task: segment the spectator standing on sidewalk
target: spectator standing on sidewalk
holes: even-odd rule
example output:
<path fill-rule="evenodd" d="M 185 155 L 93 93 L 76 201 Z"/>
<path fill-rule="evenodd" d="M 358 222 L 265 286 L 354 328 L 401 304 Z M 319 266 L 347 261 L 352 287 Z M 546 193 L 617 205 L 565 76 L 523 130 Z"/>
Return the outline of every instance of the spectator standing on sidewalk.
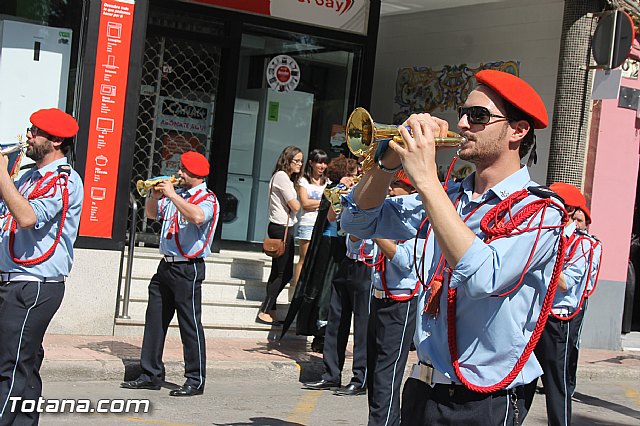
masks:
<path fill-rule="evenodd" d="M 215 194 L 206 188 L 205 178 L 209 175 L 210 165 L 202 154 L 191 151 L 180 156 L 179 184 L 182 189 L 177 192 L 170 181 L 163 181 L 153 188 L 151 195 L 146 201 L 146 216 L 162 221 L 160 251 L 164 256 L 150 282 L 148 289 L 149 294 L 141 356 L 142 374 L 135 380 L 123 382 L 121 388 L 159 390 L 164 381 L 165 370 L 162 357 L 168 327 L 176 311 L 183 346 L 186 380 L 182 387 L 170 391 L 170 396 L 188 396 L 199 395 L 204 392 L 206 373 L 206 352 L 204 331 L 201 320 L 201 284 L 205 277 L 205 258 L 211 254 L 211 244 L 219 216 L 219 205 Z"/>
<path fill-rule="evenodd" d="M 72 139 L 78 131 L 78 124 L 73 117 L 56 108 L 37 110 L 29 117 L 32 125 L 27 131 L 28 147 L 25 154 L 35 161 L 35 166 L 14 183 L 7 170 L 7 157 L 0 154 L 0 208 L 1 242 L 0 267 L 1 273 L 0 296 L 0 425 L 21 424 L 38 424 L 40 414 L 35 410 L 11 412 L 9 398 L 16 397 L 37 401 L 43 392 L 40 371 L 44 356 L 42 344 L 47 327 L 60 306 L 65 292 L 65 281 L 71 271 L 73 260 L 73 246 L 77 235 L 83 199 L 83 184 L 81 178 L 71 167 L 65 157 L 72 147 Z"/>
<path fill-rule="evenodd" d="M 299 247 L 299 259 L 294 269 L 294 276 L 289 292 L 293 295 L 305 260 L 312 236 L 322 199 L 324 190 L 328 182 L 325 172 L 327 168 L 328 156 L 322 149 L 315 149 L 309 155 L 304 171 L 303 176 L 299 178 L 298 194 L 302 210 L 298 224 L 297 236 Z"/>
<path fill-rule="evenodd" d="M 266 288 L 266 294 L 258 313 L 255 321 L 262 324 L 271 325 L 279 324 L 276 318 L 278 296 L 293 276 L 293 262 L 295 253 L 293 228 L 297 221 L 297 213 L 300 207 L 300 203 L 297 198 L 296 186 L 304 163 L 304 158 L 302 150 L 295 146 L 288 146 L 281 153 L 276 162 L 269 185 L 269 208 L 268 217 L 269 221 L 267 232 L 269 238 L 285 239 L 286 233 L 285 251 L 279 258 L 272 258 L 271 269 Z"/>
<path fill-rule="evenodd" d="M 325 332 L 329 314 L 331 293 L 331 283 L 346 253 L 346 246 L 345 235 L 339 231 L 339 223 L 332 209 L 331 202 L 323 195 L 307 253 L 307 259 L 301 272 L 299 281 L 300 287 L 296 290 L 294 298 L 302 299 L 297 315 L 296 324 L 297 335 L 314 336 L 311 346 L 313 351 L 322 353 L 323 349 Z M 356 160 L 341 155 L 330 160 L 325 173 L 328 179 L 327 188 L 332 188 L 340 184 L 348 188 L 353 187 L 353 178 L 356 172 L 357 166 Z M 295 308 L 296 303 L 292 302 L 290 309 Z"/>

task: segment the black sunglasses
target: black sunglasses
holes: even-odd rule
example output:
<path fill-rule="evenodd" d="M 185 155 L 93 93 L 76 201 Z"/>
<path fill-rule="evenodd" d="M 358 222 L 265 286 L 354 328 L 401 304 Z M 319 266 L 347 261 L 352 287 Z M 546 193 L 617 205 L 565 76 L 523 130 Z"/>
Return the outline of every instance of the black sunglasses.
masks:
<path fill-rule="evenodd" d="M 47 132 L 43 131 L 36 126 L 29 126 L 31 127 L 27 127 L 26 133 L 32 132 L 31 133 L 33 137 L 37 137 L 38 135 L 46 137 L 50 136 Z"/>
<path fill-rule="evenodd" d="M 505 119 L 508 121 L 514 121 L 507 117 L 491 113 L 488 108 L 481 106 L 473 106 L 469 107 L 458 107 L 458 116 L 459 120 L 465 115 L 467 115 L 469 124 L 489 124 L 491 117 Z"/>

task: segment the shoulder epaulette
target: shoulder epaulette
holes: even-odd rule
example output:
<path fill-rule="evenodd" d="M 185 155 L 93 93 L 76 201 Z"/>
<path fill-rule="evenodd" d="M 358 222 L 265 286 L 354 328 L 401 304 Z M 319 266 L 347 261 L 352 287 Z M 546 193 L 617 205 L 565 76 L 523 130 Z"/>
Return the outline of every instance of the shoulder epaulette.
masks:
<path fill-rule="evenodd" d="M 546 186 L 532 186 L 527 188 L 530 193 L 541 198 L 548 198 L 553 197 L 557 198 L 560 202 L 564 204 L 564 200 L 555 192 Z"/>
<path fill-rule="evenodd" d="M 61 173 L 70 174 L 72 169 L 70 165 L 68 164 L 61 164 L 63 165 L 59 165 L 57 170 L 59 174 Z"/>

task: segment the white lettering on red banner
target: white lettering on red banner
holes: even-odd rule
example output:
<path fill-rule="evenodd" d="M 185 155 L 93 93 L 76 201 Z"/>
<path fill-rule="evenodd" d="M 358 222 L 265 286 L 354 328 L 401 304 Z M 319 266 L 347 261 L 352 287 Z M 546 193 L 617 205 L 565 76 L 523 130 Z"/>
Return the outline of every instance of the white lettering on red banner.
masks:
<path fill-rule="evenodd" d="M 79 232 L 81 236 L 104 238 L 111 238 L 112 234 L 122 137 L 122 130 L 129 66 L 129 59 L 135 0 L 102 0 L 97 49 L 89 134 L 84 183 L 84 199 Z"/>

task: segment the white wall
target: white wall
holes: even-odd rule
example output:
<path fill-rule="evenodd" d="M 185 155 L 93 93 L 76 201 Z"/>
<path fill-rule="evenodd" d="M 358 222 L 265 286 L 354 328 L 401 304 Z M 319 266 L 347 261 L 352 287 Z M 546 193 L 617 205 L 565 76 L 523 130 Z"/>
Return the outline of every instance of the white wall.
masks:
<path fill-rule="evenodd" d="M 381 123 L 392 123 L 397 69 L 406 67 L 426 66 L 438 69 L 445 65 L 468 64 L 473 67 L 484 62 L 515 60 L 520 62 L 520 76 L 536 89 L 545 103 L 551 121 L 555 91 L 564 1 L 558 0 L 505 0 L 503 2 L 384 17 L 380 22 L 371 111 L 374 120 Z M 549 128 L 536 132 L 538 144 L 538 163 L 530 170 L 535 181 L 545 184 L 551 132 Z M 442 116 L 448 119 L 453 130 L 456 129 L 453 112 Z"/>
<path fill-rule="evenodd" d="M 121 252 L 116 251 L 81 249 L 74 249 L 74 264 L 65 285 L 65 295 L 61 306 L 46 331 L 51 334 L 106 335 L 113 335 L 114 322 Z"/>

